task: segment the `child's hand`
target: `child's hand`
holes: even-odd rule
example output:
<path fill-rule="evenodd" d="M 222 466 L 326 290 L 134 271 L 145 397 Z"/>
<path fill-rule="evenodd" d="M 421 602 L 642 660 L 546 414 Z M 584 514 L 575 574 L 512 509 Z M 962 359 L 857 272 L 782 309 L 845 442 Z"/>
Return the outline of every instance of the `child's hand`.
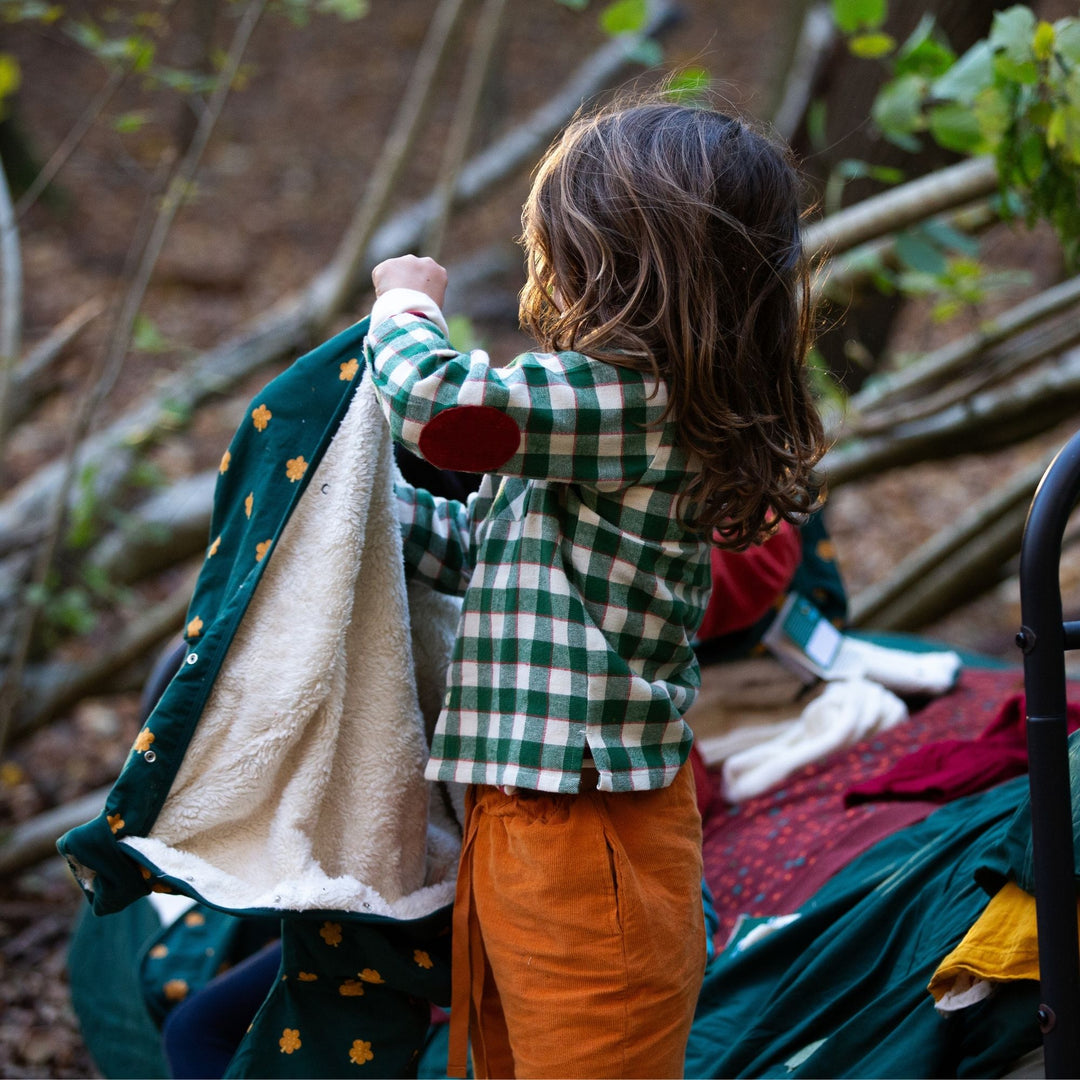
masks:
<path fill-rule="evenodd" d="M 386 260 L 377 265 L 372 272 L 372 279 L 377 297 L 393 288 L 408 288 L 425 293 L 441 308 L 443 304 L 447 281 L 447 271 L 431 258 L 405 255 Z"/>

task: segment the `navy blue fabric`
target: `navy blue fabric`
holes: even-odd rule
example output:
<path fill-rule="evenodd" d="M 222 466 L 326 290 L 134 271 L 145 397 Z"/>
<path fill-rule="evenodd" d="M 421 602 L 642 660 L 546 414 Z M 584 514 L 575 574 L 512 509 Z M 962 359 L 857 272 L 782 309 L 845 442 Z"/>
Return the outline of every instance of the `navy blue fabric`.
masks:
<path fill-rule="evenodd" d="M 164 1048 L 171 1076 L 176 1080 L 218 1079 L 223 1076 L 254 1016 L 276 980 L 281 963 L 281 944 L 277 940 L 214 979 L 168 1014 L 163 1031 Z"/>

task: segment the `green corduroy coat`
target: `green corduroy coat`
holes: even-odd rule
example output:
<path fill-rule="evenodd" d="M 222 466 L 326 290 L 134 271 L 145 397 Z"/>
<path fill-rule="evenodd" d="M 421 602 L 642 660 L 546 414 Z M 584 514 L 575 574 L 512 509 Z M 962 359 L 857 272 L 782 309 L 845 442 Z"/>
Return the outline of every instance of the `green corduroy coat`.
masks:
<path fill-rule="evenodd" d="M 221 463 L 207 554 L 187 615 L 185 661 L 139 734 L 100 816 L 60 838 L 59 847 L 98 915 L 117 911 L 153 890 L 182 892 L 212 909 L 240 916 L 281 917 L 283 957 L 281 975 L 229 1069 L 232 1076 L 404 1076 L 411 1071 L 428 1026 L 429 1003 L 449 998 L 449 921 L 460 836 L 452 799 L 423 779 L 428 732 L 437 713 L 458 611 L 455 601 L 405 583 L 392 489 L 394 468 L 387 426 L 366 379 L 361 355 L 366 320 L 304 355 L 253 399 Z"/>

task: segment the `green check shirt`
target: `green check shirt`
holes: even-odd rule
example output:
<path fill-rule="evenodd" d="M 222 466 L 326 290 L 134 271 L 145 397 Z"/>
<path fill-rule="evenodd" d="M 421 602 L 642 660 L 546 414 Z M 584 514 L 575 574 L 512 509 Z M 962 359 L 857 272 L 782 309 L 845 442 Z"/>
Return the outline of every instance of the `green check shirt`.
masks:
<path fill-rule="evenodd" d="M 666 787 L 689 755 L 692 735 L 683 718 L 699 687 L 699 668 L 690 644 L 709 597 L 709 549 L 704 536 L 678 525 L 675 505 L 691 474 L 670 420 L 660 422 L 666 403 L 665 387 L 644 373 L 601 363 L 575 352 L 522 354 L 505 368 L 493 368 L 482 351 L 460 354 L 448 343 L 437 308 L 427 319 L 407 310 L 381 319 L 378 303 L 364 349 L 395 439 L 438 467 L 491 469 L 465 503 L 444 499 L 400 482 L 397 491 L 408 573 L 441 591 L 463 596 L 463 609 L 427 773 L 428 779 L 576 792 L 586 749 L 597 766 L 601 790 L 628 791 Z"/>

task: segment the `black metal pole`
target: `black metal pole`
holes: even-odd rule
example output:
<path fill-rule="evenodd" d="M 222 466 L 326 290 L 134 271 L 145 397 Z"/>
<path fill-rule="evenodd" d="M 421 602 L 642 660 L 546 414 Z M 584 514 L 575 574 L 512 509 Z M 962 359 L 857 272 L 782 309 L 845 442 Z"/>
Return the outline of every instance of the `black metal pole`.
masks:
<path fill-rule="evenodd" d="M 1080 944 L 1078 940 L 1072 809 L 1069 769 L 1064 652 L 1067 645 L 1062 609 L 1059 572 L 1061 546 L 1065 525 L 1080 495 L 1080 433 L 1073 437 L 1047 469 L 1029 510 L 1021 551 L 1020 572 L 1022 627 L 1017 639 L 1024 652 L 1025 684 L 1041 1002 L 1038 1019 L 1044 1035 L 1046 1077 L 1080 1077 Z"/>

